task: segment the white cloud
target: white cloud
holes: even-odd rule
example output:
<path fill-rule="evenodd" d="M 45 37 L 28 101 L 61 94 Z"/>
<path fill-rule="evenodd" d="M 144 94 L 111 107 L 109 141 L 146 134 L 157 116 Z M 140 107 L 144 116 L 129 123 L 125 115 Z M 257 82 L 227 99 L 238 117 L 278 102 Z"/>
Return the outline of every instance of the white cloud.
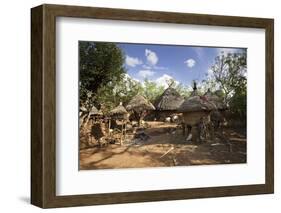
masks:
<path fill-rule="evenodd" d="M 155 72 L 151 70 L 141 70 L 138 72 L 138 76 L 139 76 L 144 79 L 152 76 L 156 73 Z"/>
<path fill-rule="evenodd" d="M 155 80 L 155 83 L 159 86 L 163 86 L 165 89 L 168 88 L 169 84 L 170 81 L 173 80 L 176 86 L 177 84 L 178 86 L 179 82 L 175 80 L 172 76 L 165 74 L 163 74 L 163 75 Z"/>
<path fill-rule="evenodd" d="M 148 65 L 144 64 L 141 66 L 145 69 L 152 69 L 152 67 Z"/>
<path fill-rule="evenodd" d="M 191 68 L 195 66 L 196 62 L 194 59 L 190 58 L 191 59 L 187 59 L 184 63 L 188 66 L 187 67 Z"/>
<path fill-rule="evenodd" d="M 142 61 L 140 59 L 128 56 L 127 54 L 126 57 L 125 61 L 128 66 L 135 67 L 137 65 L 143 64 L 142 63 Z"/>
<path fill-rule="evenodd" d="M 158 61 L 158 57 L 156 53 L 148 49 L 145 49 L 145 55 L 148 63 L 152 65 L 156 65 Z"/>

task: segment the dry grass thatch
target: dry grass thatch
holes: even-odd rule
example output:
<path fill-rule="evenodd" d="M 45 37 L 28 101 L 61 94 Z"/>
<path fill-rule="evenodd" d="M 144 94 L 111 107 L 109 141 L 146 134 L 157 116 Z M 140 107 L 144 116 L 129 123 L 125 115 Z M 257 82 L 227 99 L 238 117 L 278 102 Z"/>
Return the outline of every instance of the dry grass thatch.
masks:
<path fill-rule="evenodd" d="M 102 115 L 104 114 L 94 106 L 90 109 L 92 110 L 89 112 L 89 116 Z"/>
<path fill-rule="evenodd" d="M 215 103 L 215 105 L 218 110 L 222 110 L 227 109 L 227 107 L 225 103 L 224 105 L 223 98 L 221 98 L 217 95 L 214 93 L 212 93 L 208 88 L 208 90 L 204 95 L 204 97 L 206 97 L 208 101 L 212 102 L 214 105 Z"/>
<path fill-rule="evenodd" d="M 112 110 L 109 113 L 110 116 L 116 118 L 123 118 L 125 119 L 128 115 L 129 114 L 125 108 L 122 104 L 121 102 L 120 105 L 116 107 Z"/>
<path fill-rule="evenodd" d="M 160 97 L 156 100 L 155 105 L 156 109 L 161 111 L 162 110 L 177 110 L 184 101 L 184 98 L 173 88 L 170 87 L 166 89 Z"/>
<path fill-rule="evenodd" d="M 191 96 L 182 103 L 178 110 L 180 112 L 187 112 L 210 111 L 216 109 L 217 109 L 216 105 L 203 96 Z"/>
<path fill-rule="evenodd" d="M 137 96 L 133 97 L 126 107 L 127 110 L 129 111 L 133 111 L 140 112 L 150 110 L 155 110 L 155 108 L 151 102 L 142 96 L 140 95 L 135 95 Z"/>

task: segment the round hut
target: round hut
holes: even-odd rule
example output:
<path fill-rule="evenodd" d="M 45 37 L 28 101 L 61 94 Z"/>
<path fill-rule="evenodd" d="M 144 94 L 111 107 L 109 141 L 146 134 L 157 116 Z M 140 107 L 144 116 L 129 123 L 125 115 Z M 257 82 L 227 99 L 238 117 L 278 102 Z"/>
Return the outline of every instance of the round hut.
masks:
<path fill-rule="evenodd" d="M 178 110 L 178 111 L 183 113 L 183 118 L 185 123 L 191 126 L 193 126 L 197 124 L 203 116 L 204 117 L 205 117 L 209 115 L 210 111 L 211 111 L 217 108 L 216 107 L 215 104 L 209 101 L 203 96 L 191 96 L 182 103 Z"/>
<path fill-rule="evenodd" d="M 226 104 L 224 103 L 223 98 L 224 97 L 220 97 L 216 94 L 222 93 L 222 92 L 218 90 L 213 93 L 212 93 L 209 88 L 208 90 L 204 95 L 206 98 L 216 106 L 216 110 L 213 110 L 210 114 L 210 118 L 213 124 L 215 129 L 218 129 L 225 120 L 225 112 L 227 109 L 228 108 Z"/>
<path fill-rule="evenodd" d="M 139 126 L 140 126 L 141 121 L 145 115 L 146 115 L 148 111 L 155 110 L 155 108 L 151 102 L 141 95 L 136 95 L 131 99 L 126 107 L 127 110 L 133 113 L 134 117 L 138 122 Z"/>
<path fill-rule="evenodd" d="M 161 120 L 165 120 L 165 118 L 171 116 L 175 113 L 177 113 L 178 108 L 179 108 L 184 101 L 184 99 L 174 88 L 170 87 L 168 87 L 159 98 L 155 101 L 156 115 L 157 119 Z"/>
<path fill-rule="evenodd" d="M 217 91 L 214 93 L 213 94 L 209 88 L 206 93 L 204 95 L 207 99 L 209 101 L 216 105 L 217 110 L 226 110 L 227 108 L 226 104 L 223 102 L 223 98 L 220 98 L 216 93 Z"/>
<path fill-rule="evenodd" d="M 201 134 L 203 133 L 206 126 L 205 123 L 208 123 L 210 120 L 210 112 L 215 109 L 216 109 L 216 105 L 212 102 L 208 100 L 205 96 L 200 96 L 195 94 L 197 89 L 195 83 L 193 94 L 182 103 L 178 110 L 179 112 L 183 113 L 183 132 L 186 137 L 186 133 L 187 133 L 189 139 L 192 128 L 193 127 L 198 127 L 198 133 L 200 137 L 199 138 L 201 141 Z M 188 131 L 186 132 L 186 128 L 188 128 Z"/>

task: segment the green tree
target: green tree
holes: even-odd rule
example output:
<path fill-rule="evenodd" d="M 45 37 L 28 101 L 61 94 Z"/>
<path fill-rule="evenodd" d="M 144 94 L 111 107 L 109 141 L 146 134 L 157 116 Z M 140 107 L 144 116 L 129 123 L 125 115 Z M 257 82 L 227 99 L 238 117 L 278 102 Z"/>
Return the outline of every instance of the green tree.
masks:
<path fill-rule="evenodd" d="M 105 86 L 113 86 L 117 82 L 121 80 L 122 76 L 125 72 L 124 63 L 124 56 L 122 51 L 116 44 L 112 43 L 95 42 L 79 41 L 79 63 L 80 85 L 80 104 L 84 104 L 91 101 L 91 97 L 94 100 L 99 89 Z"/>
<path fill-rule="evenodd" d="M 127 75 L 126 74 L 122 74 L 120 81 L 113 83 L 111 83 L 98 89 L 96 97 L 96 102 L 102 104 L 103 104 L 105 109 L 110 110 L 117 106 L 121 101 L 125 106 L 131 99 L 131 98 L 138 94 L 139 92 L 143 90 L 143 89 L 140 83 L 132 79 Z"/>
<path fill-rule="evenodd" d="M 210 70 L 209 77 L 205 82 L 209 86 L 217 89 L 218 88 L 222 89 L 225 95 L 225 103 L 229 103 L 231 99 L 237 91 L 242 94 L 241 89 L 246 89 L 246 71 L 247 67 L 246 60 L 246 52 L 240 53 L 232 53 L 224 54 L 223 51 L 220 55 L 215 58 L 215 62 L 213 66 L 212 66 Z"/>
<path fill-rule="evenodd" d="M 153 103 L 164 91 L 164 87 L 162 86 L 158 86 L 157 83 L 150 81 L 147 79 L 145 79 L 143 85 L 142 95 L 146 97 L 149 101 Z"/>
<path fill-rule="evenodd" d="M 192 91 L 191 87 L 189 86 L 184 85 L 180 83 L 181 84 L 176 85 L 175 88 L 178 93 L 182 96 L 186 98 L 187 97 L 189 97 Z"/>

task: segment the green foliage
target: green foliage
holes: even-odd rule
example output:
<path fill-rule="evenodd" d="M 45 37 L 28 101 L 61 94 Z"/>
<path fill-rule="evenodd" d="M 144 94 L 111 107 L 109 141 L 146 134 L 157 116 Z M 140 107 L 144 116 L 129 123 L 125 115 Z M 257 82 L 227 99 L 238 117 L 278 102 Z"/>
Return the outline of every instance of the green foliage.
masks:
<path fill-rule="evenodd" d="M 247 106 L 247 100 L 246 87 L 246 83 L 239 88 L 237 88 L 233 96 L 231 97 L 229 105 L 233 113 L 234 113 L 239 116 L 240 119 L 242 119 L 246 117 L 247 110 L 246 112 Z"/>
<path fill-rule="evenodd" d="M 154 82 L 150 81 L 146 79 L 144 80 L 144 84 L 141 91 L 141 94 L 145 97 L 151 102 L 153 103 L 164 91 L 164 87 L 163 86 L 159 86 Z"/>
<path fill-rule="evenodd" d="M 112 109 L 122 102 L 124 106 L 125 105 L 136 95 L 142 90 L 142 87 L 140 83 L 123 74 L 118 82 L 110 83 L 105 86 L 102 87 L 97 91 L 96 96 L 96 105 L 101 105 L 101 103 L 104 107 L 105 111 L 108 111 Z"/>
<path fill-rule="evenodd" d="M 247 65 L 246 61 L 247 57 L 246 56 L 246 52 L 241 53 L 230 53 L 226 54 L 222 53 L 215 58 L 215 62 L 211 69 L 207 79 L 202 82 L 204 85 L 214 91 L 220 89 L 217 95 L 224 98 L 225 103 L 229 105 L 231 111 L 240 117 L 241 119 L 246 118 L 246 100 L 247 84 L 246 73 Z"/>
<path fill-rule="evenodd" d="M 178 93 L 182 96 L 186 98 L 187 97 L 189 97 L 192 91 L 191 87 L 190 86 L 182 85 L 184 84 L 179 84 L 174 87 Z"/>
<path fill-rule="evenodd" d="M 212 73 L 212 77 L 209 83 L 214 83 L 218 84 L 220 89 L 222 89 L 225 95 L 225 102 L 228 103 L 235 92 L 241 88 L 245 85 L 246 85 L 246 77 L 245 77 L 247 65 L 246 67 L 246 53 L 229 53 L 226 55 L 222 53 L 223 54 L 221 54 L 215 58 L 215 62 L 213 66 L 211 68 Z"/>
<path fill-rule="evenodd" d="M 83 103 L 89 101 L 89 95 L 93 94 L 97 94 L 97 91 L 104 86 L 113 85 L 117 82 L 119 82 L 125 72 L 125 70 L 123 66 L 124 62 L 124 57 L 122 51 L 116 44 L 112 43 L 106 43 L 100 42 L 96 43 L 92 42 L 80 41 L 79 44 L 79 63 L 80 85 L 80 101 Z"/>
<path fill-rule="evenodd" d="M 94 105 L 98 108 L 102 107 L 105 112 L 110 110 L 119 105 L 121 101 L 125 106 L 135 95 L 140 94 L 146 97 L 150 102 L 154 103 L 157 98 L 164 92 L 165 88 L 152 81 L 145 79 L 143 83 L 138 82 L 127 75 L 124 66 L 124 55 L 121 49 L 115 43 L 109 43 L 79 42 L 79 49 L 80 99 L 80 106 L 85 106 L 88 110 Z M 246 92 L 247 84 L 245 72 L 247 68 L 246 59 L 246 52 L 237 54 L 221 54 L 216 57 L 214 63 L 210 70 L 209 75 L 197 86 L 197 90 L 200 95 L 204 94 L 209 87 L 213 91 L 217 91 L 217 95 L 224 98 L 225 103 L 229 105 L 232 112 L 236 113 L 242 118 L 246 116 Z M 191 86 L 180 84 L 176 84 L 174 80 L 170 80 L 166 83 L 171 87 L 175 88 L 182 96 L 186 97 L 190 96 L 192 90 Z"/>

